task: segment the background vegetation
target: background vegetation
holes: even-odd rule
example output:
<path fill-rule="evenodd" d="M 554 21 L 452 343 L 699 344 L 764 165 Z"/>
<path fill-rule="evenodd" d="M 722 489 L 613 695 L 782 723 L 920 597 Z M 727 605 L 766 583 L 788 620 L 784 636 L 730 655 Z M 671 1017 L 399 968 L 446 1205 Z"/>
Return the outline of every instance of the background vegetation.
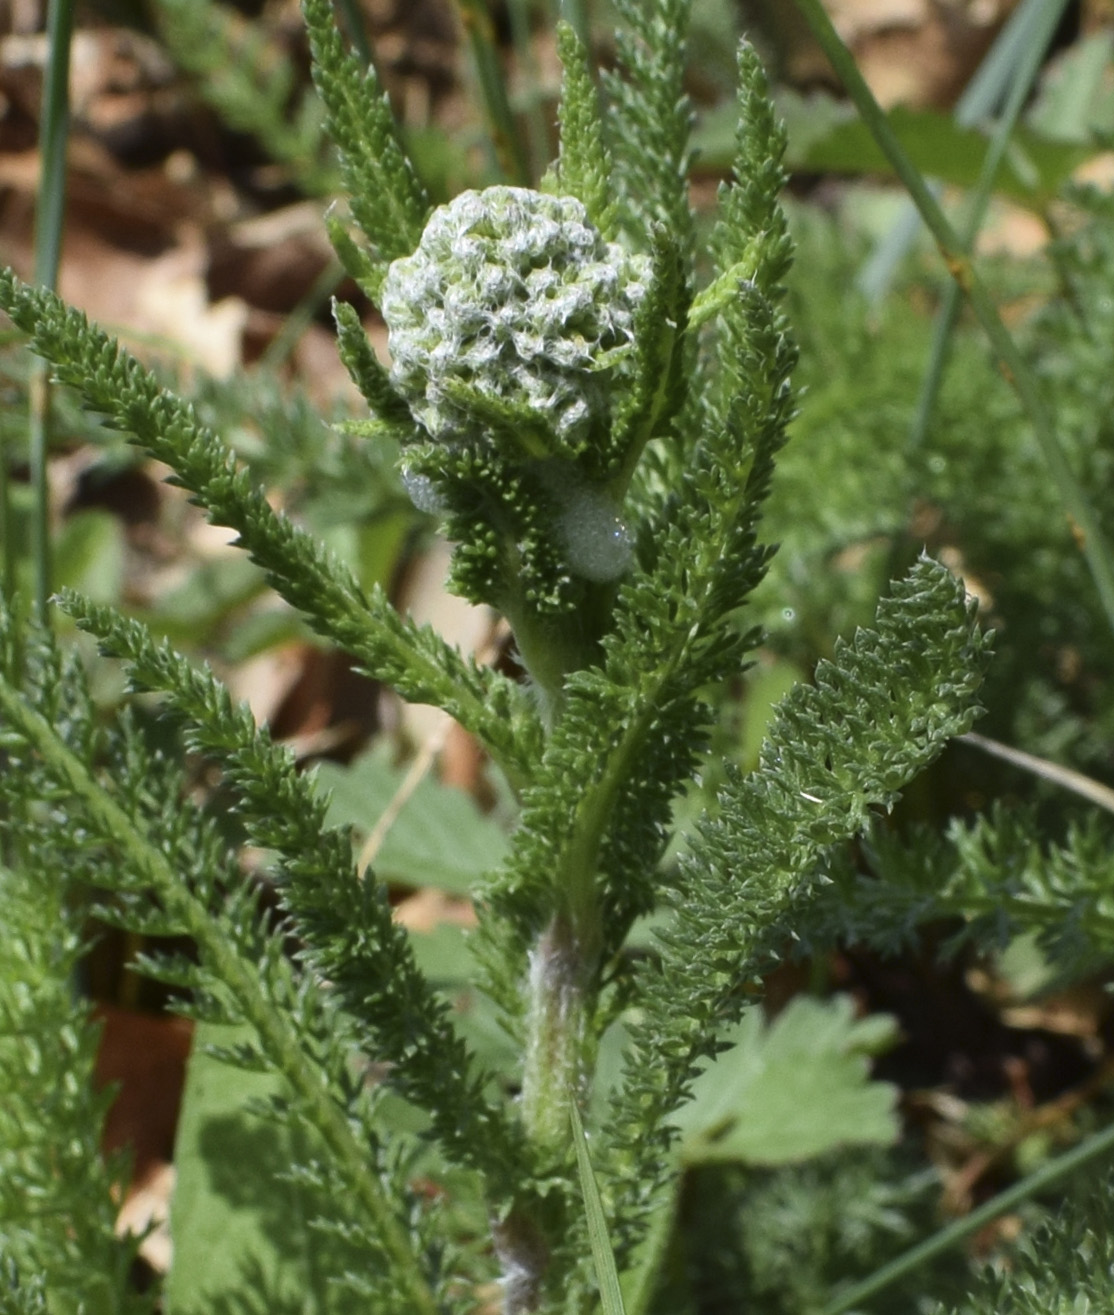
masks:
<path fill-rule="evenodd" d="M 954 1309 L 1050 1310 L 1037 1256 L 1054 1255 L 1066 1291 L 1109 1303 L 1111 1223 L 1094 1204 L 1104 1162 L 1096 1153 L 1068 1180 L 1062 1155 L 1109 1125 L 1111 1050 L 1111 623 L 1038 438 L 970 313 L 950 311 L 947 271 L 905 212 L 888 166 L 786 5 L 696 3 L 688 89 L 697 110 L 692 195 L 709 201 L 731 162 L 736 39 L 745 31 L 768 59 L 789 133 L 787 208 L 797 249 L 787 308 L 801 347 L 802 400 L 774 484 L 763 537 L 781 545 L 751 610 L 767 632 L 756 664 L 718 692 L 714 747 L 680 815 L 675 860 L 731 765 L 751 772 L 775 702 L 856 631 L 924 547 L 962 580 L 995 637 L 978 726 L 913 783 L 893 816 L 828 859 L 828 894 L 801 920 L 794 951 L 766 982 L 765 1016 L 752 1012 L 684 1118 L 675 1233 L 659 1309 L 694 1312 Z M 400 484 L 391 448 L 344 426 L 363 412 L 336 359 L 327 297 L 350 300 L 380 347 L 384 330 L 328 248 L 322 220 L 340 179 L 324 134 L 296 5 L 152 0 L 86 7 L 75 31 L 71 146 L 60 289 L 150 360 L 233 447 L 271 499 L 324 540 L 355 573 L 513 677 L 505 629 L 443 593 L 444 553 Z M 352 823 L 425 967 L 447 994 L 463 1031 L 497 1069 L 508 1046 L 483 997 L 468 990 L 470 890 L 502 857 L 513 812 L 506 785 L 459 726 L 403 705 L 307 628 L 162 475 L 58 390 L 45 411 L 42 378 L 12 333 L 0 345 L 7 593 L 69 587 L 123 608 L 216 669 L 331 792 L 330 820 Z M 131 972 L 134 954 L 190 945 L 117 932 L 5 873 L 4 1018 L 1 1086 L 0 1234 L 11 1255 L 35 1254 L 33 1218 L 65 1191 L 100 1191 L 106 1210 L 67 1243 L 80 1266 L 101 1247 L 105 1290 L 156 1290 L 170 1251 L 157 1226 L 132 1251 L 113 1242 L 116 1223 L 162 1217 L 176 1177 L 172 1309 L 219 1309 L 222 1287 L 254 1271 L 260 1309 L 291 1309 L 347 1263 L 343 1234 L 317 1249 L 306 1229 L 323 1182 L 276 1182 L 263 1167 L 290 1158 L 299 1127 L 264 1118 L 271 1080 L 201 1056 L 184 1077 L 190 1027 L 165 1009 L 178 994 Z M 916 166 L 941 182 L 946 209 L 978 234 L 979 265 L 1104 533 L 1114 534 L 1114 203 L 1111 199 L 1114 29 L 1102 4 L 1063 5 L 1028 89 L 1022 53 L 1036 7 L 956 4 L 950 45 L 931 14 L 844 5 L 842 30 L 881 93 L 904 102 L 890 117 Z M 498 180 L 535 183 L 554 152 L 554 5 L 340 5 L 349 39 L 379 67 L 433 199 Z M 0 10 L 0 245 L 19 273 L 33 275 L 33 190 L 44 136 L 42 13 L 16 4 Z M 34 1108 L 44 1099 L 65 1102 L 74 1133 L 43 1182 L 28 1186 Z M 430 1177 L 419 1155 L 402 1170 L 410 1191 L 438 1193 L 456 1246 L 478 1247 L 467 1185 Z M 90 726 L 121 702 L 118 669 L 60 619 L 64 643 L 91 671 Z M 869 1297 L 852 1286 L 954 1220 L 976 1222 Z M 566 7 L 607 64 L 612 16 L 603 4 Z M 220 788 L 200 761 L 185 760 L 181 788 L 220 807 Z M 1019 116 L 992 177 L 983 161 L 1013 94 Z M 138 704 L 133 752 L 156 755 L 165 734 Z M 1004 1256 L 1015 1277 L 973 1288 L 971 1269 Z M 1091 1201 L 1044 1245 L 1046 1221 L 1074 1200 Z M 41 423 L 48 514 L 37 505 L 35 426 Z M 94 1002 L 99 1033 L 73 1014 L 73 990 Z M 1013 1208 L 971 1214 L 1021 1182 Z M 885 86 L 885 74 L 917 67 L 924 83 Z M 89 1133 L 103 1121 L 107 1161 L 90 1154 Z M 43 923 L 66 929 L 44 962 Z M 1094 1258 L 1086 1273 L 1066 1278 L 1072 1252 Z M 244 928 L 273 898 L 262 882 Z"/>

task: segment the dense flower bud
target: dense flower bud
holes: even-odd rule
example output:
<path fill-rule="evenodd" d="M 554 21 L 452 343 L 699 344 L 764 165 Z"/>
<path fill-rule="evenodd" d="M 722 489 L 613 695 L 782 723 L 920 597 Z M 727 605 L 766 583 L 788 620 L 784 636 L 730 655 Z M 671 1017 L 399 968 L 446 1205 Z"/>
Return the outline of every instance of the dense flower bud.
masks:
<path fill-rule="evenodd" d="M 595 425 L 607 422 L 609 393 L 633 342 L 634 311 L 647 289 L 650 262 L 604 240 L 577 199 L 498 185 L 464 193 L 432 214 L 416 252 L 389 265 L 380 304 L 389 332 L 393 382 L 432 439 L 449 442 L 473 436 L 486 425 L 468 395 L 493 406 L 530 409 L 547 455 L 575 458 L 588 445 Z"/>

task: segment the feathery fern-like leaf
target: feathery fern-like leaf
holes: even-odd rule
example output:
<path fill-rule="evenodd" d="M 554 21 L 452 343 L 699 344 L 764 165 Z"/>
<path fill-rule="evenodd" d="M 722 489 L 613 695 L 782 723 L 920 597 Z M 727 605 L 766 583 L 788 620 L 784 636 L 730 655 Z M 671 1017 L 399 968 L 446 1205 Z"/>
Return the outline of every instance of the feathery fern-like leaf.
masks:
<path fill-rule="evenodd" d="M 876 630 L 860 630 L 851 642 L 838 644 L 834 659 L 818 666 L 813 686 L 799 686 L 780 704 L 755 773 L 731 784 L 721 795 L 719 816 L 701 825 L 672 897 L 674 920 L 662 937 L 661 958 L 639 976 L 644 993 L 622 1093 L 616 1101 L 608 1143 L 624 1149 L 614 1163 L 621 1217 L 629 1224 L 638 1221 L 662 1179 L 672 1134 L 665 1120 L 686 1096 L 698 1058 L 714 1053 L 718 1030 L 738 1018 L 746 1003 L 744 986 L 777 952 L 779 941 L 792 933 L 788 917 L 816 880 L 817 864 L 826 848 L 861 831 L 874 809 L 891 807 L 901 787 L 937 755 L 948 738 L 967 729 L 977 712 L 973 700 L 987 656 L 987 644 L 957 582 L 942 568 L 924 559 L 879 607 Z"/>
<path fill-rule="evenodd" d="M 604 135 L 597 90 L 591 71 L 588 52 L 570 24 L 562 21 L 557 28 L 557 48 L 563 69 L 562 91 L 559 108 L 560 146 L 557 175 L 560 192 L 578 197 L 584 205 L 591 220 L 608 241 L 615 240 L 616 208 L 611 186 L 613 164 Z"/>
<path fill-rule="evenodd" d="M 408 255 L 416 248 L 429 211 L 429 200 L 400 141 L 394 116 L 373 68 L 361 72 L 356 56 L 345 49 L 330 0 L 303 0 L 303 11 L 313 54 L 313 76 L 327 114 L 327 126 L 341 157 L 342 171 L 351 210 L 380 264 L 380 274 L 391 260 Z"/>
<path fill-rule="evenodd" d="M 1108 1173 L 1105 1179 L 1076 1191 L 1055 1217 L 1042 1224 L 1010 1254 L 1008 1265 L 995 1269 L 987 1265 L 975 1290 L 961 1305 L 950 1307 L 946 1315 L 1096 1315 L 1114 1308 L 1114 1182 Z M 945 1307 L 936 1306 L 935 1315 L 945 1315 Z"/>
<path fill-rule="evenodd" d="M 205 975 L 205 990 L 218 1008 L 251 1025 L 269 1066 L 284 1078 L 345 1184 L 345 1200 L 369 1222 L 384 1268 L 384 1283 L 403 1293 L 413 1309 L 432 1315 L 436 1308 L 424 1258 L 409 1223 L 410 1195 L 404 1183 L 390 1179 L 369 1125 L 354 1119 L 354 1103 L 362 1098 L 359 1082 L 351 1077 L 345 1041 L 352 1037 L 322 1005 L 313 1011 L 313 988 L 305 983 L 296 988 L 278 936 L 267 937 L 259 919 L 255 895 L 242 874 L 237 882 L 233 855 L 196 837 L 196 827 L 206 827 L 194 808 L 153 788 L 156 774 L 134 748 L 132 769 L 118 759 L 115 776 L 104 780 L 64 736 L 65 726 L 50 722 L 9 674 L 0 674 L 0 722 L 13 771 L 31 765 L 60 811 L 35 823 L 51 844 L 74 837 L 85 847 L 93 846 L 106 856 L 92 876 L 100 885 L 138 897 L 144 895 L 164 910 L 175 930 L 193 937 Z M 179 869 L 182 854 L 192 855 L 191 873 Z M 42 687 L 61 697 L 57 681 L 47 680 Z M 212 852 L 212 864 L 201 863 Z"/>
<path fill-rule="evenodd" d="M 355 310 L 349 303 L 333 300 L 333 311 L 338 333 L 337 341 L 339 354 L 374 417 L 399 431 L 400 436 L 416 442 L 422 435 L 414 422 L 407 404 L 391 383 L 388 372 L 379 361 Z"/>
<path fill-rule="evenodd" d="M 786 377 L 794 359 L 792 348 L 755 292 L 751 302 L 752 380 L 766 382 L 721 430 L 707 434 L 692 456 L 690 468 L 654 523 L 643 529 L 640 545 L 645 564 L 620 590 L 600 668 L 576 673 L 567 681 L 561 715 L 528 793 L 512 857 L 489 894 L 493 907 L 517 926 L 524 938 L 538 930 L 553 905 L 578 899 L 603 865 L 606 942 L 598 947 L 607 957 L 617 950 L 633 918 L 652 907 L 654 875 L 674 794 L 691 775 L 706 723 L 699 692 L 743 667 L 745 653 L 757 637 L 739 626 L 735 615 L 762 577 L 769 554 L 756 543 L 757 525 L 776 451 L 792 408 Z"/>
<path fill-rule="evenodd" d="M 512 682 L 465 660 L 430 629 L 418 627 L 399 616 L 378 587 L 366 596 L 349 571 L 314 539 L 272 508 L 220 438 L 198 422 L 192 406 L 160 386 L 155 376 L 82 315 L 48 292 L 22 284 L 10 271 L 0 269 L 0 306 L 30 339 L 32 348 L 52 364 L 59 379 L 77 390 L 85 402 L 175 471 L 174 480 L 194 495 L 214 522 L 235 528 L 240 543 L 263 568 L 279 593 L 306 614 L 316 629 L 354 657 L 376 678 L 391 684 L 403 697 L 442 707 L 485 742 L 512 780 L 520 780 L 530 753 L 518 736 L 536 737 L 536 719 Z"/>
<path fill-rule="evenodd" d="M 3 950 L 0 954 L 0 1255 L 8 1287 L 0 1308 L 30 1309 L 30 1289 L 20 1287 L 15 1276 L 40 1279 L 53 1312 L 99 1309 L 139 1313 L 153 1307 L 130 1290 L 129 1274 L 136 1252 L 135 1240 L 118 1238 L 114 1226 L 127 1169 L 121 1157 L 102 1158 L 99 1142 L 114 1092 L 93 1089 L 99 1031 L 88 1004 L 73 991 L 84 948 L 89 899 L 81 884 L 87 873 L 87 844 L 65 828 L 46 826 L 43 816 L 64 805 L 48 776 L 0 719 L 0 750 L 5 756 L 0 779 L 0 898 L 4 921 Z M 50 688 L 49 702 L 68 706 L 61 718 L 78 740 L 88 744 L 95 737 L 89 706 L 73 668 L 63 669 L 55 653 L 24 643 L 20 666 L 36 672 L 30 688 Z M 5 663 L 7 677 L 14 674 L 11 661 Z"/>
<path fill-rule="evenodd" d="M 329 157 L 317 98 L 303 93 L 295 102 L 296 68 L 278 42 L 269 41 L 261 23 L 248 20 L 230 6 L 210 0 L 155 0 L 151 11 L 166 53 L 195 78 L 199 94 L 212 106 L 226 125 L 254 136 L 276 162 L 287 166 L 303 189 L 321 195 L 333 191 L 338 182 L 336 164 Z"/>
<path fill-rule="evenodd" d="M 622 224 L 636 243 L 645 244 L 654 226 L 663 225 L 687 256 L 693 250 L 693 222 L 688 201 L 688 144 L 692 115 L 684 89 L 685 55 L 692 0 L 618 0 L 615 6 L 623 25 L 617 34 L 618 70 L 604 75 L 604 85 L 611 101 L 613 126 L 611 136 L 616 165 L 616 184 Z"/>
<path fill-rule="evenodd" d="M 82 628 L 96 637 L 105 652 L 126 661 L 131 681 L 142 690 L 164 693 L 191 749 L 216 759 L 238 798 L 238 812 L 252 844 L 280 855 L 277 875 L 284 903 L 306 945 L 305 956 L 374 1041 L 375 1056 L 392 1064 L 391 1085 L 430 1113 L 433 1129 L 451 1159 L 482 1171 L 496 1190 L 505 1190 L 516 1177 L 518 1152 L 504 1119 L 483 1093 L 486 1080 L 453 1027 L 444 1001 L 438 998 L 416 964 L 407 931 L 394 921 L 385 891 L 371 873 L 357 873 L 349 833 L 325 825 L 326 802 L 296 770 L 292 755 L 257 727 L 248 707 L 234 704 L 225 688 L 164 644 L 156 644 L 143 626 L 71 593 L 63 596 L 62 605 Z"/>

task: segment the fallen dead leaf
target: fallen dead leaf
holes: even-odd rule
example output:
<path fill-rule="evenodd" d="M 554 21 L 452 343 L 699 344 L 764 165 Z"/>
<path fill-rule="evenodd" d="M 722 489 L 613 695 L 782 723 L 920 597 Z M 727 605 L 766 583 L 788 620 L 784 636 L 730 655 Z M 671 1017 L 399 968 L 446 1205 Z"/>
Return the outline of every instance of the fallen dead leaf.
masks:
<path fill-rule="evenodd" d="M 150 1173 L 130 1191 L 116 1219 L 115 1228 L 117 1236 L 144 1236 L 139 1248 L 139 1255 L 156 1274 L 169 1273 L 173 1257 L 173 1246 L 170 1224 L 171 1201 L 177 1173 L 172 1163 L 163 1163 L 153 1167 Z"/>

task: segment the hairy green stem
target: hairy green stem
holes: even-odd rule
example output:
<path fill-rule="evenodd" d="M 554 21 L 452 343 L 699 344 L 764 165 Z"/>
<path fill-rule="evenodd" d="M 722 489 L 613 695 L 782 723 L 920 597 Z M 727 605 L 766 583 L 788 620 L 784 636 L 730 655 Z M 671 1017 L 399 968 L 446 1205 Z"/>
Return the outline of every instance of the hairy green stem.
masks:
<path fill-rule="evenodd" d="M 595 960 L 579 942 L 570 922 L 557 914 L 530 953 L 528 1035 L 522 1086 L 522 1119 L 532 1141 L 548 1150 L 556 1150 L 567 1144 L 570 1103 L 584 1092 L 587 1082 L 586 1048 Z"/>
<path fill-rule="evenodd" d="M 545 722 L 551 729 L 559 716 L 566 678 L 573 672 L 586 668 L 599 660 L 599 644 L 613 609 L 616 591 L 615 582 L 587 583 L 575 614 L 562 616 L 555 620 L 540 618 L 529 601 L 521 596 L 506 600 L 500 609 L 510 624 L 521 660 L 534 684 Z"/>
<path fill-rule="evenodd" d="M 586 1088 L 591 1068 L 591 1017 L 594 1007 L 604 937 L 598 884 L 600 850 L 623 786 L 629 777 L 658 713 L 657 695 L 673 676 L 673 664 L 667 663 L 653 691 L 649 693 L 612 750 L 598 779 L 587 783 L 566 841 L 557 853 L 553 885 L 560 907 L 530 953 L 528 1039 L 523 1082 L 523 1116 L 529 1135 L 545 1146 L 563 1145 L 568 1136 L 569 1102 Z M 683 647 L 676 661 L 683 661 Z"/>
<path fill-rule="evenodd" d="M 821 48 L 828 57 L 876 141 L 911 196 L 939 248 L 948 270 L 968 299 L 996 355 L 1002 373 L 1018 395 L 1033 426 L 1035 436 L 1068 517 L 1072 521 L 1110 626 L 1114 630 L 1114 553 L 1106 541 L 1097 518 L 1063 450 L 1050 415 L 1026 361 L 1003 322 L 989 292 L 975 268 L 961 237 L 949 222 L 918 170 L 910 161 L 883 110 L 879 106 L 819 0 L 796 0 Z"/>
<path fill-rule="evenodd" d="M 121 862 L 131 867 L 144 882 L 157 891 L 169 914 L 182 922 L 219 979 L 229 987 L 249 1023 L 256 1029 L 264 1051 L 314 1115 L 313 1120 L 353 1193 L 375 1225 L 382 1247 L 393 1263 L 400 1293 L 408 1311 L 434 1315 L 439 1308 L 399 1219 L 396 1207 L 367 1163 L 366 1148 L 357 1140 L 342 1110 L 333 1101 L 314 1066 L 308 1062 L 290 1022 L 268 999 L 259 978 L 223 933 L 220 926 L 182 884 L 168 859 L 138 834 L 130 818 L 93 777 L 86 765 L 63 743 L 47 720 L 24 702 L 17 690 L 0 676 L 0 705 L 11 727 L 39 753 L 58 782 L 84 803 L 99 833 L 118 846 Z"/>
<path fill-rule="evenodd" d="M 501 1283 L 504 1295 L 503 1315 L 527 1315 L 538 1310 L 545 1272 L 550 1262 L 549 1248 L 528 1205 L 519 1204 L 512 1209 L 505 1219 L 493 1221 L 492 1233 L 495 1250 L 503 1271 Z"/>

